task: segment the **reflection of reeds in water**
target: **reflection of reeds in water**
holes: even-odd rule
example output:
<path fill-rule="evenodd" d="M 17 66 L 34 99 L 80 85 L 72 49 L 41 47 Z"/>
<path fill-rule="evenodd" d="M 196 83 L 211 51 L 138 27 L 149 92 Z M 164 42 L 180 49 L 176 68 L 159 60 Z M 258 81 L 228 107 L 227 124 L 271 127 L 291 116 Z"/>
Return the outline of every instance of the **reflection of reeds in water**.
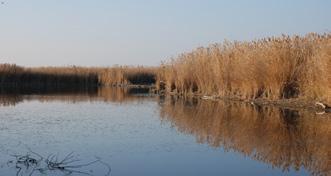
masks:
<path fill-rule="evenodd" d="M 143 96 L 143 98 L 139 95 L 143 94 L 148 95 L 149 89 L 147 88 L 129 88 L 107 87 L 93 87 L 89 88 L 75 88 L 65 89 L 61 88 L 43 89 L 36 89 L 18 88 L 20 89 L 4 88 L 0 89 L 0 106 L 6 106 L 15 105 L 25 100 L 37 100 L 41 102 L 50 102 L 57 101 L 73 103 L 82 102 L 90 102 L 99 101 L 119 103 L 131 102 L 140 100 L 144 100 L 151 96 Z"/>
<path fill-rule="evenodd" d="M 172 101 L 164 101 L 161 106 L 161 118 L 168 121 L 181 132 L 195 135 L 198 142 L 203 143 L 207 143 L 214 147 L 222 147 L 228 150 L 236 151 L 260 161 L 266 162 L 274 167 L 280 168 L 285 171 L 291 168 L 298 169 L 302 166 L 308 170 L 314 175 L 327 175 L 331 174 L 331 165 L 330 161 L 331 157 L 331 121 L 330 117 L 325 118 L 317 117 L 314 113 L 289 110 L 282 110 L 270 107 L 257 107 L 247 104 L 225 102 L 195 101 L 174 100 Z"/>
<path fill-rule="evenodd" d="M 0 106 L 13 106 L 22 101 L 23 101 L 23 97 L 18 95 L 0 95 Z"/>
<path fill-rule="evenodd" d="M 140 96 L 136 96 L 134 95 L 139 95 L 141 92 L 137 92 L 136 88 L 104 88 L 100 87 L 98 91 L 98 97 L 103 100 L 107 102 L 117 102 L 119 103 L 130 102 L 138 100 Z M 145 92 L 145 89 L 141 89 L 141 91 L 143 91 L 142 93 L 148 94 L 148 92 Z M 145 96 L 144 98 L 146 98 Z"/>
<path fill-rule="evenodd" d="M 77 86 L 69 87 L 56 87 L 48 86 L 36 88 L 37 87 L 23 86 L 14 87 L 10 86 L 0 87 L 0 105 L 6 106 L 11 105 L 15 105 L 20 102 L 24 100 L 29 100 L 38 99 L 41 101 L 47 101 L 47 99 L 51 99 L 65 101 L 78 102 L 76 101 L 86 100 L 91 97 L 96 96 L 97 92 L 97 87 L 75 87 Z"/>

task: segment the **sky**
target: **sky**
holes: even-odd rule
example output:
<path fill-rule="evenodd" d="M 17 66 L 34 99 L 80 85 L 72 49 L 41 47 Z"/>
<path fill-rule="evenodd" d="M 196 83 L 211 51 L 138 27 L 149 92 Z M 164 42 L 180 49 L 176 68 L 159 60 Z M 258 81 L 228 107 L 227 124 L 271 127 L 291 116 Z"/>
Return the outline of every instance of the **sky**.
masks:
<path fill-rule="evenodd" d="M 71 65 L 86 66 L 138 65 L 145 65 L 149 66 L 158 65 L 163 61 L 175 57 L 184 52 L 188 52 L 198 47 L 221 42 L 225 40 L 252 40 L 268 36 L 277 36 L 282 34 L 301 35 L 311 32 L 325 33 L 331 31 L 331 1 L 326 0 L 210 0 L 80 0 L 0 0 L 0 23 L 0 63 L 13 63 L 23 66 L 67 66 Z"/>

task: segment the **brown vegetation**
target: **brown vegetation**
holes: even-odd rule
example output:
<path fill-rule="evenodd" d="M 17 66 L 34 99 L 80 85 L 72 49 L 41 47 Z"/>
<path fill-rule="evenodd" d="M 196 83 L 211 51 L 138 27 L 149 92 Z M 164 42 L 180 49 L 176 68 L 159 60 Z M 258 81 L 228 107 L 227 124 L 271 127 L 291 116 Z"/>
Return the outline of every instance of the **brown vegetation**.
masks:
<path fill-rule="evenodd" d="M 199 48 L 189 53 L 182 54 L 177 58 L 163 64 L 160 69 L 158 77 L 165 83 L 167 92 L 173 92 L 185 95 L 195 93 L 193 94 L 214 95 L 224 97 L 231 97 L 241 99 L 249 99 L 264 98 L 270 100 L 293 98 L 301 98 L 328 101 L 330 102 L 331 92 L 331 34 L 317 35 L 319 34 L 309 34 L 303 37 L 297 36 L 289 37 L 291 36 L 272 37 L 249 42 L 231 42 L 225 41 L 224 43 L 211 45 L 206 48 Z"/>
<path fill-rule="evenodd" d="M 141 85 L 150 85 L 155 84 L 157 68 L 147 67 L 127 67 L 129 66 L 122 67 L 122 66 L 106 68 L 94 68 L 71 66 L 73 67 L 48 67 L 28 68 L 24 68 L 16 65 L 6 64 L 0 64 L 0 84 L 3 88 L 3 86 L 38 87 L 46 86 L 49 87 L 58 87 L 56 86 L 65 87 L 69 87 L 78 86 L 82 87 L 104 85 L 126 85 L 130 84 Z"/>
<path fill-rule="evenodd" d="M 102 84 L 107 85 L 125 85 L 129 84 L 142 85 L 150 85 L 155 84 L 157 77 L 156 79 L 156 75 L 158 68 L 159 67 L 144 67 L 140 66 L 136 67 L 122 66 L 117 66 L 113 67 L 107 68 L 102 68 L 96 69 L 99 75 L 100 81 Z"/>
<path fill-rule="evenodd" d="M 35 68 L 24 68 L 19 66 L 7 64 L 2 64 L 0 67 L 0 85 L 3 87 L 7 86 L 16 87 L 61 87 L 68 87 L 79 86 L 84 87 L 94 85 L 98 85 L 98 75 L 94 72 L 89 71 L 89 69 L 76 67 L 64 68 L 47 67 Z"/>
<path fill-rule="evenodd" d="M 205 48 L 199 48 L 189 53 L 185 53 L 163 64 L 159 67 L 140 67 L 118 66 L 106 68 L 66 67 L 24 68 L 8 64 L 0 65 L 0 86 L 9 84 L 16 85 L 65 85 L 69 86 L 76 85 L 82 86 L 93 85 L 126 85 L 130 84 L 151 85 L 156 83 L 157 89 L 183 95 L 212 95 L 218 97 L 225 97 L 248 100 L 259 99 L 264 99 L 269 101 L 294 98 L 331 103 L 331 34 L 309 34 L 303 37 L 297 36 L 291 36 L 272 37 L 249 42 L 225 42 L 221 44 L 215 44 Z"/>

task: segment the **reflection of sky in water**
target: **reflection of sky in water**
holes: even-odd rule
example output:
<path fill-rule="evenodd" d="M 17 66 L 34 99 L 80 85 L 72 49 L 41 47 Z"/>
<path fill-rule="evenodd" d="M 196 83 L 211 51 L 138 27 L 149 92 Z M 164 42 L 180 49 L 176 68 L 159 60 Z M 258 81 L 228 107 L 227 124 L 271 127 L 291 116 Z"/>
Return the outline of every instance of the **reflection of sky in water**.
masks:
<path fill-rule="evenodd" d="M 72 151 L 88 161 L 97 155 L 112 166 L 112 175 L 238 175 L 308 175 L 304 168 L 298 172 L 292 171 L 282 173 L 282 169 L 274 168 L 263 162 L 254 160 L 237 152 L 225 151 L 221 148 L 214 148 L 205 143 L 201 144 L 197 143 L 194 135 L 177 131 L 178 127 L 166 120 L 160 120 L 160 107 L 156 99 L 148 98 L 126 103 L 105 102 L 101 101 L 71 103 L 58 101 L 40 102 L 35 100 L 25 101 L 13 106 L 0 106 L 0 116 L 1 120 L 0 129 L 1 152 L 0 154 L 2 167 L 0 172 L 6 175 L 15 175 L 15 170 L 10 169 L 3 164 L 11 158 L 9 154 L 16 153 L 23 154 L 27 152 L 25 145 L 17 145 L 21 142 L 40 154 L 47 155 L 51 153 L 55 154 L 64 155 Z M 94 172 L 96 176 L 104 173 L 102 169 Z"/>

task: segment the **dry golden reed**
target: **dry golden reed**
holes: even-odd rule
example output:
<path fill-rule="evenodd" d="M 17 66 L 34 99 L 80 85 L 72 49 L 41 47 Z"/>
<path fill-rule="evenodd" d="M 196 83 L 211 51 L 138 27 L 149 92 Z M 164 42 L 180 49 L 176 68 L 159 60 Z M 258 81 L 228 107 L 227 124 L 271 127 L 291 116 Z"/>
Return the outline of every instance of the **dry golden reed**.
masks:
<path fill-rule="evenodd" d="M 160 68 L 158 75 L 158 79 L 164 82 L 168 92 L 175 92 L 181 94 L 191 94 L 214 95 L 244 99 L 265 98 L 271 100 L 290 98 L 308 98 L 317 100 L 330 100 L 331 92 L 331 34 L 325 34 L 321 35 L 312 33 L 302 37 L 298 36 L 290 36 L 284 35 L 280 37 L 272 37 L 249 42 L 227 41 L 221 44 L 214 44 L 207 47 L 203 47 L 196 49 L 189 53 L 184 53 L 176 58 L 164 63 Z"/>
<path fill-rule="evenodd" d="M 139 66 L 135 67 L 123 66 L 113 66 L 115 67 L 103 68 L 95 68 L 99 76 L 100 82 L 105 85 L 114 85 L 133 84 L 141 84 L 148 85 L 155 84 L 158 67 L 147 67 Z"/>

